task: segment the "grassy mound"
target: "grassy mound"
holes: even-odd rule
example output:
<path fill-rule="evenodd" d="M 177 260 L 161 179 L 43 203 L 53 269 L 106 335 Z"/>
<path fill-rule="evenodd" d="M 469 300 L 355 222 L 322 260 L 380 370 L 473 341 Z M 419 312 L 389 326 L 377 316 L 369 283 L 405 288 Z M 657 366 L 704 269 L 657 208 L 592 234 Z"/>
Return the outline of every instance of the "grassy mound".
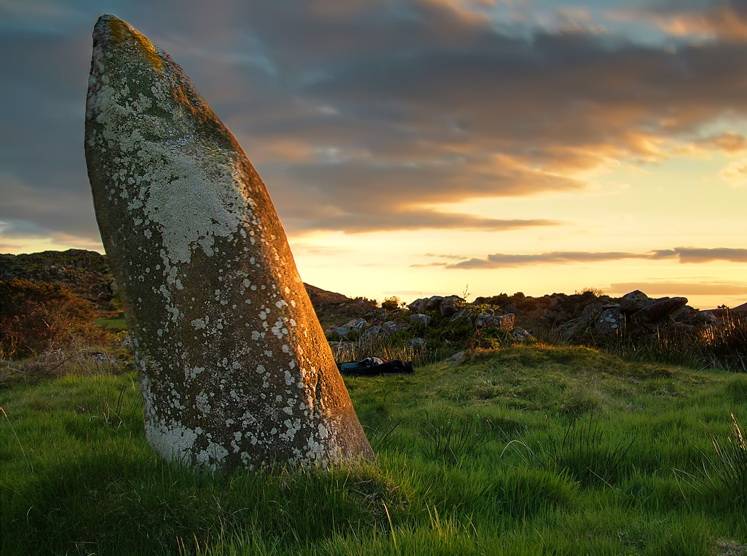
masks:
<path fill-rule="evenodd" d="M 161 461 L 149 449 L 143 437 L 139 391 L 134 374 L 70 376 L 0 391 L 0 538 L 1 554 L 586 554 L 747 554 L 747 453 L 738 423 L 747 421 L 747 376 L 653 364 L 631 363 L 592 349 L 536 346 L 485 353 L 457 366 L 440 363 L 421 368 L 413 375 L 348 379 L 348 387 L 379 458 L 374 464 L 330 471 L 239 473 L 225 476 L 193 471 Z"/>

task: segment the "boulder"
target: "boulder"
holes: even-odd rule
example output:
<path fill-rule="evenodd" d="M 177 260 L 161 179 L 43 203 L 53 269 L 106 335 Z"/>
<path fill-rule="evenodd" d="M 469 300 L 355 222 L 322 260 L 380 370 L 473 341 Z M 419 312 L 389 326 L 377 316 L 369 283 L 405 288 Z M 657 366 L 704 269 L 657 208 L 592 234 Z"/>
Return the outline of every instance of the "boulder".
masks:
<path fill-rule="evenodd" d="M 326 334 L 327 337 L 332 337 L 336 336 L 340 338 L 347 338 L 351 331 L 350 327 L 344 326 L 338 326 L 327 329 Z"/>
<path fill-rule="evenodd" d="M 655 324 L 661 322 L 680 309 L 686 306 L 688 300 L 684 297 L 674 297 L 672 298 L 667 297 L 655 300 L 651 303 L 633 314 L 634 323 L 641 325 L 646 325 Z"/>
<path fill-rule="evenodd" d="M 360 335 L 360 334 L 369 323 L 364 319 L 360 318 L 358 319 L 353 319 L 340 326 L 334 326 L 329 328 L 325 331 L 326 337 L 334 337 L 347 338 L 353 333 Z"/>
<path fill-rule="evenodd" d="M 719 318 L 711 311 L 697 311 L 694 321 L 699 324 L 711 325 L 719 323 Z"/>
<path fill-rule="evenodd" d="M 635 290 L 626 294 L 621 298 L 619 303 L 620 311 L 625 314 L 630 314 L 640 310 L 647 306 L 653 302 L 645 293 L 639 290 Z"/>
<path fill-rule="evenodd" d="M 367 320 L 361 318 L 353 319 L 342 325 L 352 330 L 359 331 L 363 330 L 368 324 Z"/>
<path fill-rule="evenodd" d="M 415 337 L 411 339 L 410 338 L 409 344 L 412 348 L 417 349 L 423 349 L 426 345 L 426 340 L 423 338 L 419 337 Z"/>
<path fill-rule="evenodd" d="M 373 455 L 295 265 L 287 240 L 265 185 L 236 140 L 194 88 L 181 68 L 139 32 L 117 17 L 102 16 L 95 25 L 86 112 L 85 152 L 98 224 L 114 275 L 125 302 L 144 399 L 146 437 L 157 452 L 170 460 L 217 469 L 279 465 L 327 465 Z"/>
<path fill-rule="evenodd" d="M 594 322 L 593 331 L 597 336 L 608 337 L 620 336 L 624 332 L 625 322 L 625 317 L 619 304 L 608 304 L 603 306 L 601 311 L 596 318 Z"/>
<path fill-rule="evenodd" d="M 409 310 L 414 313 L 437 312 L 442 316 L 447 317 L 451 316 L 459 310 L 464 305 L 465 300 L 458 296 L 454 295 L 450 296 L 433 296 L 426 298 L 421 298 L 414 301 L 408 305 Z"/>
<path fill-rule="evenodd" d="M 418 313 L 410 315 L 409 320 L 412 325 L 423 327 L 427 327 L 430 323 L 432 319 L 429 315 L 422 313 Z"/>
<path fill-rule="evenodd" d="M 439 305 L 438 309 L 442 317 L 449 317 L 453 315 L 458 312 L 460 308 L 465 304 L 465 300 L 458 296 L 452 295 L 453 296 L 448 296 L 442 299 L 441 303 Z"/>
<path fill-rule="evenodd" d="M 383 334 L 383 329 L 381 325 L 374 325 L 363 331 L 361 338 L 364 339 L 370 339 L 379 335 Z"/>
<path fill-rule="evenodd" d="M 423 313 L 427 311 L 434 311 L 438 309 L 438 307 L 443 299 L 443 296 L 432 296 L 427 298 L 421 298 L 417 299 L 408 305 L 409 310 L 414 313 Z"/>
<path fill-rule="evenodd" d="M 589 332 L 597 318 L 603 310 L 603 304 L 597 303 L 590 303 L 584 307 L 579 317 L 568 320 L 560 324 L 555 330 L 555 334 L 559 340 L 565 342 L 586 340 Z"/>
<path fill-rule="evenodd" d="M 519 327 L 515 327 L 511 333 L 511 336 L 514 341 L 518 343 L 533 343 L 537 341 L 535 337 L 531 333 L 524 329 Z"/>
<path fill-rule="evenodd" d="M 387 321 L 382 324 L 382 332 L 389 335 L 394 334 L 406 328 L 405 324 L 394 321 Z"/>
<path fill-rule="evenodd" d="M 469 320 L 472 324 L 475 317 L 475 312 L 469 308 L 465 307 L 452 314 L 448 321 L 452 324 L 465 319 Z"/>
<path fill-rule="evenodd" d="M 513 330 L 515 326 L 516 318 L 515 314 L 511 313 L 505 314 L 496 314 L 493 312 L 485 311 L 478 314 L 475 318 L 474 324 L 476 328 L 480 329 L 485 328 L 493 328 L 504 331 L 509 332 Z"/>

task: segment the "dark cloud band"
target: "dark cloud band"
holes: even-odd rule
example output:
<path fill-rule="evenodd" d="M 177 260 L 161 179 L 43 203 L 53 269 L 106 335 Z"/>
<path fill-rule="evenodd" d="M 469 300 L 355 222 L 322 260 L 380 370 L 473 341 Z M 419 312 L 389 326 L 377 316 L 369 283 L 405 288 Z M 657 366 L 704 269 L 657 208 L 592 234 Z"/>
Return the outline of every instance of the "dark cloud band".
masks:
<path fill-rule="evenodd" d="M 450 269 L 484 269 L 522 266 L 540 264 L 564 264 L 606 262 L 630 259 L 655 260 L 672 260 L 682 263 L 706 263 L 718 261 L 738 263 L 747 263 L 747 249 L 731 248 L 701 248 L 679 247 L 674 249 L 660 250 L 645 253 L 625 252 L 589 252 L 561 251 L 536 254 L 506 254 L 498 253 L 489 255 L 485 258 L 473 258 L 465 259 L 455 263 L 443 262 L 439 264 Z M 428 263 L 431 265 L 440 263 Z"/>

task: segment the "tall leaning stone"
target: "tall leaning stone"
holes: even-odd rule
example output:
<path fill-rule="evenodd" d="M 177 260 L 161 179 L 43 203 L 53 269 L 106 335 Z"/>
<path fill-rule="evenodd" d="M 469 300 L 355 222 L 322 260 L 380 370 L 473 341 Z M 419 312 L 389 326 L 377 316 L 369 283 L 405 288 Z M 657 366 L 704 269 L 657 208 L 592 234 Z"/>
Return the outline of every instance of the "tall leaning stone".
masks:
<path fill-rule="evenodd" d="M 214 468 L 261 467 L 272 465 L 324 465 L 373 455 L 296 268 L 283 229 L 264 184 L 231 133 L 196 92 L 181 68 L 139 32 L 117 17 L 103 16 L 96 22 L 87 102 L 85 152 L 98 222 L 104 244 L 126 304 L 144 396 L 146 436 L 155 450 L 166 458 Z"/>

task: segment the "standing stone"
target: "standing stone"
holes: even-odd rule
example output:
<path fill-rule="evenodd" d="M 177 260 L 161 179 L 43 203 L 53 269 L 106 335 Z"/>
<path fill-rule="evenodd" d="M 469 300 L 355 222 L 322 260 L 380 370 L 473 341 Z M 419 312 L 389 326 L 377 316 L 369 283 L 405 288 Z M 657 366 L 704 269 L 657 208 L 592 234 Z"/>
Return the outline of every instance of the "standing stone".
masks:
<path fill-rule="evenodd" d="M 195 90 L 181 68 L 137 30 L 114 16 L 101 16 L 93 31 L 93 53 L 87 100 L 85 151 L 99 229 L 117 281 L 125 300 L 144 397 L 146 437 L 157 452 L 169 459 L 220 469 L 282 465 L 323 465 L 373 455 L 298 273 L 282 227 L 265 186 L 232 134 Z"/>

